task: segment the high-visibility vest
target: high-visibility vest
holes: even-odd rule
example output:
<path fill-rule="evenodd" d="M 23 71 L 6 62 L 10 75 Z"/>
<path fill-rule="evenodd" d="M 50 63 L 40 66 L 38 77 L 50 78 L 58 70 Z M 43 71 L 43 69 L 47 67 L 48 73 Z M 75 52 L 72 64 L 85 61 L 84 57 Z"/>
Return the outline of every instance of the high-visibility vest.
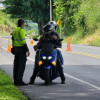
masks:
<path fill-rule="evenodd" d="M 12 45 L 15 47 L 24 46 L 22 45 L 26 44 L 25 35 L 25 30 L 21 27 L 16 27 L 18 28 L 14 29 L 12 36 L 13 36 L 14 40 L 12 40 Z"/>

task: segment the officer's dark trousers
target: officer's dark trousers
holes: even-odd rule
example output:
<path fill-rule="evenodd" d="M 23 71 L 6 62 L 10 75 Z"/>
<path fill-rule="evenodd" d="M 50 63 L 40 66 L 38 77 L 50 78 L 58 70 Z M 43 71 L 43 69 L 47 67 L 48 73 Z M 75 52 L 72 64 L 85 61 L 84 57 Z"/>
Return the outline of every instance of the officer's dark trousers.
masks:
<path fill-rule="evenodd" d="M 26 64 L 26 53 L 24 49 L 22 48 L 24 47 L 19 47 L 15 48 L 15 53 L 14 66 L 13 73 L 14 83 L 21 82 L 23 77 L 24 72 Z"/>
<path fill-rule="evenodd" d="M 62 65 L 63 63 L 63 58 L 60 50 L 57 49 L 57 56 L 58 54 L 57 59 L 57 68 L 59 72 L 59 74 L 62 80 L 64 78 L 64 74 Z M 32 77 L 31 78 L 31 82 L 33 80 L 34 81 L 39 71 L 39 68 L 37 64 L 38 64 L 39 51 L 36 52 L 35 61 L 35 66 Z"/>

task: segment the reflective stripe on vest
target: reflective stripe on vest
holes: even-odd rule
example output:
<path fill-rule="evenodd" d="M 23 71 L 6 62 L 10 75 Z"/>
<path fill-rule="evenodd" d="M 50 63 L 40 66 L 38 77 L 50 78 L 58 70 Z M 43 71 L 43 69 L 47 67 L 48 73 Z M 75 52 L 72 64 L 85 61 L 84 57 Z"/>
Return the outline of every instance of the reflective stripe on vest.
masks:
<path fill-rule="evenodd" d="M 20 41 L 18 40 L 20 39 L 14 39 L 14 41 Z M 24 38 L 23 39 L 19 40 L 22 41 L 26 39 Z"/>

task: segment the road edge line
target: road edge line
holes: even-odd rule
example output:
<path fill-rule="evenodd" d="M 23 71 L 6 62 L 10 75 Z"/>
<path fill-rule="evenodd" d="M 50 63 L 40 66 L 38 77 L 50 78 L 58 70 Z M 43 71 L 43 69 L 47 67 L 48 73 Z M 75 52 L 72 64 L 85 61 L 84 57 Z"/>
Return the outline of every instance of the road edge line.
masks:
<path fill-rule="evenodd" d="M 65 73 L 64 72 L 65 76 L 66 76 L 75 80 L 85 84 L 92 87 L 93 88 L 94 88 L 100 91 L 100 87 L 97 86 L 85 81 L 75 77 Z"/>

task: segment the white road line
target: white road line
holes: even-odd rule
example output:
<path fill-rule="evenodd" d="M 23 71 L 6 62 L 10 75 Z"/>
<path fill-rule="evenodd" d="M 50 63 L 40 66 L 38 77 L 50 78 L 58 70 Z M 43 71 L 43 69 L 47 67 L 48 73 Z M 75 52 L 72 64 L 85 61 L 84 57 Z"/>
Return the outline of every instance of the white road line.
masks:
<path fill-rule="evenodd" d="M 35 60 L 28 57 L 27 58 L 27 59 L 32 61 L 35 62 Z"/>
<path fill-rule="evenodd" d="M 66 76 L 80 82 L 85 84 L 100 91 L 100 87 L 97 86 L 85 81 L 78 78 L 65 73 L 64 72 L 65 76 Z M 35 62 L 35 60 L 31 58 L 27 57 L 28 60 Z M 5 50 L 8 50 L 4 47 L 1 47 Z"/>
<path fill-rule="evenodd" d="M 83 45 L 77 45 L 71 44 L 72 47 L 75 47 L 87 49 L 95 49 L 98 50 L 96 49 L 100 50 L 100 47 L 96 46 Z"/>
<path fill-rule="evenodd" d="M 100 87 L 97 86 L 85 81 L 75 77 L 65 73 L 64 72 L 65 76 L 66 76 L 75 80 L 85 84 L 92 87 L 93 88 L 94 88 L 100 91 Z"/>
<path fill-rule="evenodd" d="M 30 58 L 28 56 L 27 59 L 32 61 L 34 62 L 36 61 Z M 1 48 L 7 51 L 7 48 L 3 47 Z"/>
<path fill-rule="evenodd" d="M 3 47 L 2 48 L 2 49 L 7 50 L 7 48 Z"/>
<path fill-rule="evenodd" d="M 83 45 L 71 44 L 72 47 L 77 47 L 87 49 L 95 49 L 98 50 L 96 49 L 100 50 L 100 47 L 96 46 Z M 67 46 L 67 44 L 63 44 L 63 46 Z"/>

